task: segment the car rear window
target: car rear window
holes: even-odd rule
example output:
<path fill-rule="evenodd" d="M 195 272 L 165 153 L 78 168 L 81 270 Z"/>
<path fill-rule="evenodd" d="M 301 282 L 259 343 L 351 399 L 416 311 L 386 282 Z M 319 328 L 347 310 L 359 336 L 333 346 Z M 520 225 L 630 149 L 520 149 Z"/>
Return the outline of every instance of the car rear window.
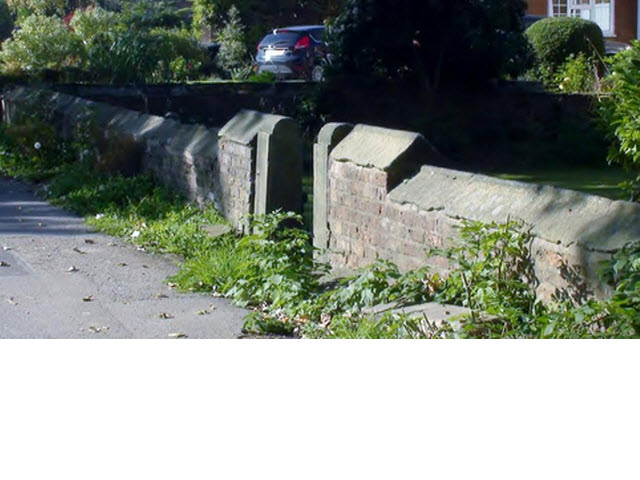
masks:
<path fill-rule="evenodd" d="M 288 46 L 293 45 L 297 42 L 299 38 L 299 34 L 288 32 L 280 33 L 267 35 L 260 43 L 261 47 L 270 45 L 275 46 Z"/>

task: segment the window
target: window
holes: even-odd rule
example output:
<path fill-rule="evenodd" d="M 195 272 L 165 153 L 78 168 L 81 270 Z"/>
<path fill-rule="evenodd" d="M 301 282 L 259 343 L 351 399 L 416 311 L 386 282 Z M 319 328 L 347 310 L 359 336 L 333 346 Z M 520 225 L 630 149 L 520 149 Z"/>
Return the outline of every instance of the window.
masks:
<path fill-rule="evenodd" d="M 549 0 L 549 11 L 551 16 L 567 16 L 578 17 L 592 21 L 599 25 L 605 36 L 610 37 L 614 36 L 614 0 Z"/>

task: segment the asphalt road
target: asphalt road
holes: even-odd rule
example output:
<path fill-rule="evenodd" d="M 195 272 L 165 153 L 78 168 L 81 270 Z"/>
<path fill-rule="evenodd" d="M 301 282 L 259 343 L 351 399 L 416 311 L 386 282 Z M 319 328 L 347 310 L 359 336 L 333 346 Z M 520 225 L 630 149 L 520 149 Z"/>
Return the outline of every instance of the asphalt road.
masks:
<path fill-rule="evenodd" d="M 16 181 L 0 177 L 0 338 L 81 338 L 151 338 L 158 339 L 181 338 L 238 338 L 246 311 L 233 306 L 226 300 L 200 294 L 179 293 L 167 286 L 167 278 L 177 272 L 177 260 L 169 256 L 149 254 L 118 239 L 94 232 L 83 223 L 82 219 L 52 206 L 36 197 L 29 186 Z"/>

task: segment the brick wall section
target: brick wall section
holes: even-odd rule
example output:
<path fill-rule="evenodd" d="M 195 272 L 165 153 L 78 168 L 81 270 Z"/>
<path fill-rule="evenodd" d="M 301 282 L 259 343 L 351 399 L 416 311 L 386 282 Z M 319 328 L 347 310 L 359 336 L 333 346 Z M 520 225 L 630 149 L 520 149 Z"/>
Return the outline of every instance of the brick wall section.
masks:
<path fill-rule="evenodd" d="M 252 160 L 254 156 L 253 147 L 236 143 L 225 139 L 219 139 L 219 145 L 217 170 L 214 176 L 214 184 L 219 193 L 220 201 L 216 204 L 218 209 L 232 224 L 246 228 L 247 219 L 242 212 L 252 212 L 254 191 L 253 179 L 255 175 L 255 164 Z"/>
<path fill-rule="evenodd" d="M 638 0 L 616 0 L 615 5 L 615 28 L 616 40 L 623 42 L 628 43 L 637 38 L 637 16 Z"/>
<path fill-rule="evenodd" d="M 597 272 L 600 262 L 610 257 L 611 253 L 631 241 L 640 239 L 640 205 L 626 202 L 616 202 L 603 198 L 554 188 L 503 181 L 483 176 L 426 166 L 416 175 L 389 190 L 389 172 L 356 158 L 358 153 L 353 149 L 350 160 L 338 159 L 350 147 L 341 148 L 343 144 L 356 144 L 349 135 L 333 151 L 329 158 L 326 183 L 328 247 L 325 257 L 335 269 L 364 267 L 378 258 L 394 261 L 404 272 L 427 264 L 444 274 L 449 266 L 443 258 L 426 256 L 430 248 L 448 247 L 457 236 L 457 228 L 465 220 L 505 222 L 509 218 L 521 218 L 533 227 L 532 253 L 540 282 L 539 295 L 548 301 L 563 291 L 568 291 L 577 303 L 591 297 L 605 297 L 610 293 L 607 286 L 601 283 Z M 384 130 L 378 129 L 377 134 L 384 135 Z"/>
<path fill-rule="evenodd" d="M 404 205 L 389 200 L 387 188 L 387 173 L 376 169 L 359 166 L 351 163 L 331 161 L 329 168 L 330 183 L 329 202 L 329 260 L 332 265 L 338 267 L 357 268 L 365 266 L 380 258 L 394 261 L 404 272 L 426 264 L 427 253 L 429 249 L 444 246 L 453 233 L 455 227 L 459 222 L 434 212 L 428 212 L 411 205 Z M 431 264 L 441 268 L 445 266 L 444 262 L 434 259 Z"/>

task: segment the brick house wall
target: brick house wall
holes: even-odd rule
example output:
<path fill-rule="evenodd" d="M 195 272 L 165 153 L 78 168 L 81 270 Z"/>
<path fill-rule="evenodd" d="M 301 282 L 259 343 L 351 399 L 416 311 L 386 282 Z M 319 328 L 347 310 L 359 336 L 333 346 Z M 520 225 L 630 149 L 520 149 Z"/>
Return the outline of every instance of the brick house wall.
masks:
<path fill-rule="evenodd" d="M 614 24 L 615 26 L 615 36 L 609 39 L 626 43 L 630 43 L 633 40 L 638 38 L 638 0 L 615 0 Z M 549 15 L 549 4 L 548 0 L 528 0 L 529 7 L 527 13 L 538 15 Z"/>

